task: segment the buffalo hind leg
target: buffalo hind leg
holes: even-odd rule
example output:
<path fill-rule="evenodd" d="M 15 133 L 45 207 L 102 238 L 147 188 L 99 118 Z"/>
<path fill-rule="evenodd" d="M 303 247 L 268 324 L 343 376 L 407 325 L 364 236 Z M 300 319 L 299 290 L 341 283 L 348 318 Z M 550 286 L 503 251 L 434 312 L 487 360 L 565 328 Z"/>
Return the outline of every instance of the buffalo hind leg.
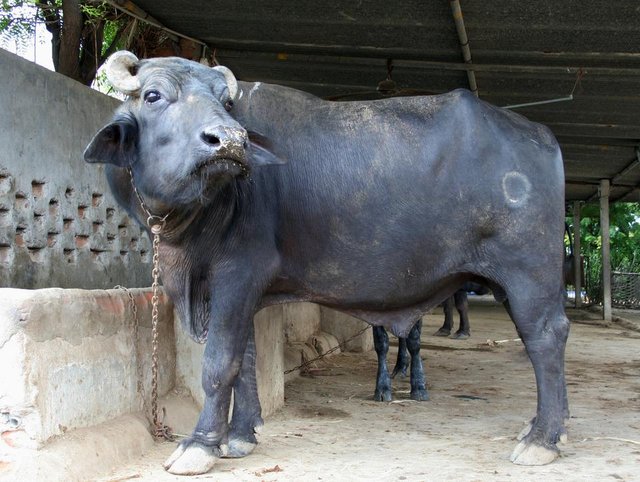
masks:
<path fill-rule="evenodd" d="M 427 401 L 429 398 L 426 386 L 426 382 L 420 351 L 421 335 L 422 319 L 419 319 L 412 328 L 406 340 L 406 345 L 411 357 L 410 383 L 411 387 L 410 398 L 417 401 Z"/>
<path fill-rule="evenodd" d="M 398 352 L 395 366 L 391 374 L 391 379 L 395 378 L 397 374 L 400 374 L 403 379 L 407 376 L 407 371 L 409 368 L 409 354 L 407 348 L 407 338 L 398 337 Z"/>
<path fill-rule="evenodd" d="M 455 305 L 460 317 L 460 322 L 458 331 L 454 334 L 453 339 L 466 339 L 470 337 L 470 327 L 468 315 L 468 301 L 467 292 L 464 290 L 458 290 L 454 295 Z"/>
<path fill-rule="evenodd" d="M 437 330 L 434 334 L 434 336 L 448 337 L 450 335 L 453 325 L 453 320 L 454 298 L 453 296 L 449 297 L 442 303 L 444 315 L 444 322 L 441 328 Z"/>
<path fill-rule="evenodd" d="M 256 351 L 253 322 L 251 323 L 249 337 L 244 355 L 241 369 L 234 385 L 233 413 L 228 436 L 228 451 L 224 456 L 230 458 L 244 457 L 253 451 L 258 443 L 255 434 L 259 432 L 264 424 L 261 414 L 261 408 L 258 396 L 256 376 Z"/>
<path fill-rule="evenodd" d="M 552 462 L 559 454 L 556 444 L 567 436 L 563 421 L 568 415 L 568 408 L 564 368 L 564 352 L 569 330 L 569 323 L 564 313 L 562 294 L 559 290 L 555 300 L 531 299 L 526 295 L 527 291 L 522 291 L 518 294 L 509 293 L 508 310 L 524 343 L 528 355 L 533 365 L 537 386 L 537 412 L 528 429 L 521 434 L 521 439 L 511 455 L 511 461 L 520 465 L 542 465 Z"/>
<path fill-rule="evenodd" d="M 378 360 L 378 365 L 376 381 L 376 386 L 374 394 L 374 401 L 392 401 L 391 379 L 387 367 L 386 358 L 389 347 L 389 338 L 385 328 L 381 326 L 373 326 L 373 331 L 374 345 Z"/>

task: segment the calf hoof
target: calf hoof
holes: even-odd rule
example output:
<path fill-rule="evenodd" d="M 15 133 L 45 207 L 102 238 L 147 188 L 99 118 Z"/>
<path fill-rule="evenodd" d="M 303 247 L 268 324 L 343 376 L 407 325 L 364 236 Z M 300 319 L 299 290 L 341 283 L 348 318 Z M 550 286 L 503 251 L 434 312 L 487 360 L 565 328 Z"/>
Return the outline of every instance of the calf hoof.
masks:
<path fill-rule="evenodd" d="M 208 472 L 212 469 L 216 462 L 226 450 L 226 446 L 222 447 L 209 447 L 199 443 L 185 440 L 178 447 L 167 460 L 163 464 L 164 468 L 170 473 L 177 475 L 195 475 L 204 474 Z"/>
<path fill-rule="evenodd" d="M 453 336 L 452 338 L 455 339 L 461 340 L 468 339 L 470 336 L 470 334 L 465 332 L 456 332 Z"/>
<path fill-rule="evenodd" d="M 450 334 L 450 330 L 446 330 L 446 329 L 441 328 L 433 334 L 433 336 L 448 337 Z"/>
<path fill-rule="evenodd" d="M 382 390 L 376 389 L 375 393 L 374 394 L 374 400 L 377 401 L 384 402 L 388 402 L 392 401 L 392 393 L 390 389 L 386 389 Z"/>
<path fill-rule="evenodd" d="M 426 389 L 419 389 L 417 390 L 412 390 L 410 394 L 410 399 L 417 401 L 428 401 L 429 397 L 428 393 Z"/>
<path fill-rule="evenodd" d="M 510 457 L 511 462 L 518 465 L 535 466 L 548 464 L 554 461 L 559 455 L 559 450 L 555 447 L 547 447 L 523 439 L 515 448 Z"/>

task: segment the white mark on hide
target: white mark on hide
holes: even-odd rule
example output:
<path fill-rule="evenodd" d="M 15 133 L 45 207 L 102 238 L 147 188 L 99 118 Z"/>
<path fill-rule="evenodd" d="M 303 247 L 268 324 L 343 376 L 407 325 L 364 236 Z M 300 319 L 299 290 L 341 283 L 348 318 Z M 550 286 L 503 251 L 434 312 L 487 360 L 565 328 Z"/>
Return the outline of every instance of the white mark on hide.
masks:
<path fill-rule="evenodd" d="M 249 94 L 250 99 L 256 90 L 257 91 L 261 84 L 261 82 L 256 82 L 254 86 L 252 88 Z"/>
<path fill-rule="evenodd" d="M 243 96 L 244 92 L 245 91 L 241 89 L 239 93 L 238 99 L 241 99 Z"/>
<path fill-rule="evenodd" d="M 531 183 L 525 174 L 515 171 L 510 171 L 505 174 L 502 180 L 502 188 L 505 199 L 509 205 L 516 207 L 525 204 L 530 195 L 531 187 Z"/>

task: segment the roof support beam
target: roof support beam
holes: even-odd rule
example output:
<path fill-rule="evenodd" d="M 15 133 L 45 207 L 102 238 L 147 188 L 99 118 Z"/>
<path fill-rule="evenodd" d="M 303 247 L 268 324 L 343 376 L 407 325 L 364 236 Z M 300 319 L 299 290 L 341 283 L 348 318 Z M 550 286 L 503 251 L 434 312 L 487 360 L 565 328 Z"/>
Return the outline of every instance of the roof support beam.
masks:
<path fill-rule="evenodd" d="M 632 170 L 640 166 L 640 147 L 636 147 L 636 159 L 629 164 L 612 179 L 612 184 L 614 184 L 618 181 L 624 176 Z M 633 193 L 638 189 L 640 189 L 640 184 L 633 187 L 627 192 L 615 200 L 619 202 L 624 202 L 624 199 L 629 196 Z"/>
<path fill-rule="evenodd" d="M 172 40 L 177 41 L 179 38 L 183 38 L 200 45 L 206 48 L 206 44 L 200 40 L 190 37 L 176 31 L 170 29 L 161 24 L 160 22 L 129 0 L 105 0 L 108 4 L 132 17 L 149 24 L 164 31 Z"/>
<path fill-rule="evenodd" d="M 459 0 L 450 0 L 450 3 L 454 20 L 463 57 L 465 64 L 470 65 L 472 64 L 471 51 L 470 52 L 469 42 L 464 23 L 463 17 Z M 476 81 L 475 74 L 473 69 L 466 70 L 470 89 L 477 98 L 478 96 L 478 89 Z"/>
<path fill-rule="evenodd" d="M 217 46 L 217 55 L 221 57 L 254 59 L 261 56 L 267 60 L 277 59 L 283 61 L 282 57 L 277 57 L 278 53 L 287 52 L 286 61 L 293 61 L 355 65 L 362 64 L 369 65 L 377 59 L 384 63 L 387 58 L 393 58 L 395 68 L 455 71 L 540 74 L 563 75 L 574 77 L 581 71 L 589 76 L 640 77 L 640 68 L 598 67 L 586 67 L 578 65 L 534 65 L 512 64 L 486 64 L 439 61 L 428 61 L 403 57 L 400 49 L 392 49 L 369 47 L 357 47 L 338 45 L 307 45 L 279 43 L 270 48 L 268 42 L 257 43 L 252 41 L 247 42 L 208 38 L 206 43 Z"/>
<path fill-rule="evenodd" d="M 619 180 L 631 171 L 639 166 L 640 166 L 640 147 L 636 147 L 635 153 L 637 157 L 621 171 L 611 180 L 612 184 L 616 184 Z"/>

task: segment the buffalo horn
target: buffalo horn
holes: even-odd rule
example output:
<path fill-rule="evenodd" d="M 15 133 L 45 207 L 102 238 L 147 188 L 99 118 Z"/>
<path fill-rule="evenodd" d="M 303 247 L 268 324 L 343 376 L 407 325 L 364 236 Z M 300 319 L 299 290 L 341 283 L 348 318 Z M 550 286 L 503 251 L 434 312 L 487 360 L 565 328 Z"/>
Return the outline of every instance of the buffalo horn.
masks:
<path fill-rule="evenodd" d="M 110 56 L 107 61 L 105 69 L 107 78 L 114 88 L 123 93 L 128 95 L 132 95 L 138 92 L 140 88 L 140 82 L 137 76 L 132 73 L 132 68 L 136 66 L 139 61 L 137 57 L 132 53 L 128 51 L 118 51 Z"/>
<path fill-rule="evenodd" d="M 237 81 L 234 75 L 230 69 L 224 66 L 216 66 L 212 68 L 216 70 L 223 74 L 227 83 L 229 94 L 231 99 L 235 99 L 238 93 L 238 86 Z"/>

